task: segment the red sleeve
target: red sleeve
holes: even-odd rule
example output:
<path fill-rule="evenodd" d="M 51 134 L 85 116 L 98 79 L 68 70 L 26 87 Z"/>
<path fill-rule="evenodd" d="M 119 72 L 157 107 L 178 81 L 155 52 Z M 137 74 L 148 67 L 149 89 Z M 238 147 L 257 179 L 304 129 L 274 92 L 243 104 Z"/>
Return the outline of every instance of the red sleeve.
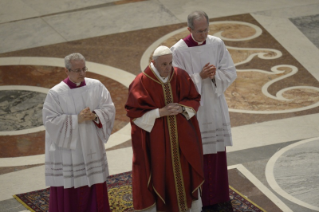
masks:
<path fill-rule="evenodd" d="M 97 123 L 93 120 L 92 120 L 95 125 L 99 128 L 102 128 L 102 124 L 98 116 L 99 122 L 100 123 Z M 95 114 L 96 114 L 94 111 L 92 112 Z"/>
<path fill-rule="evenodd" d="M 129 87 L 129 93 L 127 101 L 125 105 L 125 108 L 127 112 L 127 116 L 132 119 L 138 118 L 142 116 L 147 112 L 154 109 L 158 108 L 152 98 L 147 88 L 149 86 L 145 81 L 145 77 L 141 72 L 134 80 Z"/>
<path fill-rule="evenodd" d="M 178 96 L 179 101 L 178 103 L 185 106 L 193 108 L 197 112 L 200 105 L 200 101 L 201 97 L 199 93 L 198 93 L 194 84 L 192 80 L 189 76 L 187 72 L 179 68 L 174 68 L 178 77 L 178 84 L 177 86 L 178 92 L 179 98 Z"/>

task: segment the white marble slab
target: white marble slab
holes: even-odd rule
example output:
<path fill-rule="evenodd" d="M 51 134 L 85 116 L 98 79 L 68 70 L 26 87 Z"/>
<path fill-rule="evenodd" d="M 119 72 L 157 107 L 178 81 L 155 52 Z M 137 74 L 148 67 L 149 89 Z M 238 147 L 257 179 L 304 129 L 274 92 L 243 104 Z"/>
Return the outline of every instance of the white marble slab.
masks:
<path fill-rule="evenodd" d="M 227 147 L 227 151 L 230 152 L 269 145 L 287 142 L 297 140 L 310 138 L 319 136 L 319 112 L 318 114 L 314 114 L 303 116 L 272 121 L 265 122 L 261 123 L 242 126 L 232 128 L 233 141 L 234 145 L 231 147 Z"/>
<path fill-rule="evenodd" d="M 314 0 L 307 0 L 303 1 L 297 0 L 285 0 L 277 1 L 279 0 L 259 1 L 243 0 L 239 1 L 235 0 L 222 1 L 218 0 L 177 0 L 173 1 L 169 0 L 158 0 L 179 19 L 183 22 L 186 22 L 188 14 L 195 10 L 204 10 L 208 14 L 209 18 L 220 17 L 248 13 L 267 10 L 282 8 L 288 8 L 296 6 L 300 6 L 314 4 L 318 4 L 318 1 Z"/>
<path fill-rule="evenodd" d="M 37 166 L 39 167 L 35 167 L 23 170 L 0 175 L 0 183 L 1 187 L 0 192 L 0 201 L 8 199 L 13 198 L 12 195 L 38 190 L 46 188 L 45 184 L 44 169 L 45 171 L 44 166 Z"/>
<path fill-rule="evenodd" d="M 39 15 L 39 13 L 32 8 L 27 5 L 21 0 L 1 0 L 0 3 L 0 24 L 12 21 L 20 20 L 28 18 L 35 17 Z"/>
<path fill-rule="evenodd" d="M 307 203 L 319 208 L 319 168 L 318 164 L 319 158 L 319 139 L 297 146 L 289 150 L 280 156 L 277 161 L 274 168 L 274 172 L 275 178 L 279 186 L 289 194 Z"/>
<path fill-rule="evenodd" d="M 70 0 L 53 0 L 55 1 L 49 0 L 31 0 L 33 1 L 27 0 L 20 0 L 23 2 L 27 5 L 32 8 L 36 11 L 41 15 L 44 15 L 56 13 L 72 10 L 79 9 L 92 6 L 96 6 L 101 5 L 112 2 L 119 1 L 117 0 L 89 0 L 91 1 L 85 0 L 78 1 Z"/>
<path fill-rule="evenodd" d="M 1 40 L 0 47 L 0 53 L 8 52 L 35 47 L 47 45 L 56 43 L 65 42 L 65 39 L 60 35 L 46 23 L 41 19 L 37 18 L 35 19 L 30 19 L 22 21 L 12 22 L 8 23 L 0 24 L 0 36 Z"/>
<path fill-rule="evenodd" d="M 283 197 L 297 205 L 310 209 L 312 211 L 319 211 L 319 197 L 318 193 L 319 173 L 318 163 L 319 155 L 319 136 L 314 138 L 300 141 L 289 145 L 281 149 L 272 156 L 267 163 L 265 173 L 267 181 L 271 188 Z"/>
<path fill-rule="evenodd" d="M 306 16 L 318 14 L 319 12 L 319 5 L 318 1 L 313 4 L 301 5 L 295 6 L 289 5 L 289 7 L 285 7 L 276 9 L 268 10 L 253 12 L 253 14 L 267 16 L 271 17 L 290 18 Z"/>
<path fill-rule="evenodd" d="M 109 166 L 109 174 L 112 175 L 113 175 L 125 172 L 132 171 L 132 162 L 133 152 L 132 147 L 129 147 L 125 148 L 109 151 L 106 152 L 108 162 Z"/>
<path fill-rule="evenodd" d="M 105 35 L 117 33 L 160 26 L 177 23 L 181 22 L 159 4 L 155 2 L 145 1 L 132 4 L 134 3 L 101 8 L 75 12 L 64 14 L 45 17 L 43 19 L 68 41 Z"/>

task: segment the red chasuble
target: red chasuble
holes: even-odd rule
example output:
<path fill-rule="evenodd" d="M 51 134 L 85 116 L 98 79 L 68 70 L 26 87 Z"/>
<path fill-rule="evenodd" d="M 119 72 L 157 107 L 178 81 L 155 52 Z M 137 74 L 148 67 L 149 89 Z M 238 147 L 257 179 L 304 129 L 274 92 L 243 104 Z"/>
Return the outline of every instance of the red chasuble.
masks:
<path fill-rule="evenodd" d="M 160 81 L 149 66 L 144 72 L 139 74 L 131 84 L 129 88 L 129 96 L 125 107 L 127 111 L 127 116 L 131 118 L 132 131 L 133 163 L 132 175 L 133 197 L 134 210 L 141 210 L 149 208 L 156 205 L 158 211 L 168 211 L 173 212 L 184 211 L 191 207 L 192 201 L 198 200 L 198 190 L 204 182 L 202 151 L 202 145 L 198 122 L 195 116 L 188 120 L 181 114 L 174 116 L 168 116 L 157 118 L 153 128 L 150 133 L 136 126 L 133 121 L 149 111 L 157 108 L 161 108 L 170 103 L 178 103 L 186 107 L 191 108 L 197 111 L 199 107 L 200 96 L 196 90 L 195 86 L 187 73 L 183 70 L 178 68 L 172 69 L 172 73 L 167 83 Z"/>

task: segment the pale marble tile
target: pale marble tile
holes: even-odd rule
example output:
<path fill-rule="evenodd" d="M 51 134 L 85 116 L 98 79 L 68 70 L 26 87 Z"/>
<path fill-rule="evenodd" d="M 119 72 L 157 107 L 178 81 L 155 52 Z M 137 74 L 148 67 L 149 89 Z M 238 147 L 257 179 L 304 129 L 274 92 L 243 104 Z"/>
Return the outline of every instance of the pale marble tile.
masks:
<path fill-rule="evenodd" d="M 131 139 L 131 125 L 129 122 L 128 124 L 115 133 L 111 134 L 111 137 L 110 135 L 109 139 L 105 145 L 106 150 L 113 147 L 125 142 Z"/>
<path fill-rule="evenodd" d="M 112 175 L 130 171 L 132 171 L 132 160 L 133 154 L 132 147 L 126 147 L 128 148 L 123 148 L 106 152 L 109 168 L 109 174 Z"/>
<path fill-rule="evenodd" d="M 44 163 L 45 159 L 45 155 L 43 154 L 41 155 L 37 155 L 21 157 L 2 158 L 0 158 L 0 167 L 10 167 L 17 166 L 32 165 Z M 45 130 L 44 128 L 41 130 Z M 1 178 L 0 181 L 1 183 Z"/>
<path fill-rule="evenodd" d="M 317 126 L 319 125 L 319 114 L 310 114 L 312 115 L 301 116 L 297 117 L 265 122 L 261 123 L 242 126 L 232 128 L 233 142 L 234 143 L 232 147 L 227 147 L 227 151 L 230 152 L 246 149 L 285 142 L 297 140 L 310 138 L 319 136 L 319 130 Z"/>
<path fill-rule="evenodd" d="M 295 57 L 297 61 L 299 61 L 319 82 L 319 71 L 318 66 L 319 50 L 299 29 L 288 19 L 284 18 L 274 17 L 259 15 L 252 14 L 255 19 L 285 48 L 291 55 Z"/>
<path fill-rule="evenodd" d="M 44 166 L 37 166 L 39 167 L 35 167 L 19 171 L 13 172 L 6 174 L 0 175 L 1 188 L 0 191 L 0 201 L 12 198 L 12 195 L 17 194 L 38 190 L 46 188 L 45 183 L 45 177 L 44 173 L 45 169 Z"/>
<path fill-rule="evenodd" d="M 1 40 L 0 49 L 0 53 L 8 52 L 35 47 L 47 45 L 66 41 L 62 37 L 41 19 L 37 18 L 36 19 L 32 19 L 2 24 L 0 26 L 0 34 Z"/>
<path fill-rule="evenodd" d="M 317 9 L 318 12 L 317 15 L 315 15 L 300 17 L 292 18 L 290 19 L 298 28 L 313 44 L 317 46 L 318 50 L 319 48 L 319 6 Z"/>
<path fill-rule="evenodd" d="M 175 17 L 160 5 L 155 2 L 146 1 L 132 4 L 127 4 L 95 9 L 64 14 L 47 17 L 43 19 L 48 23 L 60 34 L 69 41 L 74 40 L 110 34 L 135 30 L 154 27 L 177 23 L 180 22 Z"/>
<path fill-rule="evenodd" d="M 25 210 L 26 208 L 15 199 L 13 197 L 12 199 L 4 200 L 5 201 L 0 201 L 0 211 L 3 212 L 30 212 L 30 210 Z"/>
<path fill-rule="evenodd" d="M 319 187 L 316 185 L 319 185 L 319 168 L 318 164 L 319 158 L 319 139 L 299 145 L 289 150 L 279 157 L 275 164 L 274 171 L 274 175 L 279 186 L 285 191 L 289 194 L 296 198 L 309 204 L 314 206 L 319 207 Z"/>
<path fill-rule="evenodd" d="M 187 20 L 187 15 L 191 12 L 195 10 L 204 10 L 208 14 L 209 18 L 219 17 L 239 14 L 255 12 L 259 11 L 270 10 L 280 8 L 287 8 L 287 4 L 290 7 L 296 6 L 300 6 L 319 3 L 315 0 L 308 0 L 304 1 L 296 0 L 279 0 L 259 1 L 243 0 L 239 1 L 235 0 L 224 1 L 214 0 L 209 1 L 205 0 L 177 0 L 173 1 L 169 0 L 158 0 L 178 18 L 184 22 Z"/>
<path fill-rule="evenodd" d="M 18 65 L 21 59 L 20 57 L 9 57 L 5 58 L 0 58 L 0 64 L 1 66 L 10 65 L 15 64 L 13 65 Z M 1 47 L 0 49 L 1 51 Z"/>
<path fill-rule="evenodd" d="M 304 5 L 300 5 L 296 6 L 289 5 L 289 7 L 285 7 L 276 9 L 268 10 L 253 12 L 253 14 L 260 15 L 268 16 L 272 17 L 291 18 L 305 16 L 314 15 L 319 13 L 319 4 L 318 2 L 314 2 L 313 4 Z"/>
<path fill-rule="evenodd" d="M 105 76 L 119 82 L 128 88 L 132 81 L 135 79 L 136 75 L 133 74 L 124 70 L 119 69 L 114 67 L 102 64 L 100 64 L 92 62 L 87 62 L 87 66 L 91 72 Z"/>
<path fill-rule="evenodd" d="M 79 9 L 92 6 L 96 6 L 100 5 L 102 6 L 107 3 L 119 1 L 117 0 L 89 0 L 91 1 L 86 0 L 82 1 L 67 0 L 54 0 L 56 1 L 48 0 L 31 0 L 33 1 L 27 0 L 20 0 L 23 2 L 27 5 L 32 8 L 40 14 L 43 15 L 51 14 L 61 12 L 72 10 Z"/>
<path fill-rule="evenodd" d="M 28 5 L 24 4 L 22 0 L 13 0 L 15 1 L 9 0 L 1 0 L 0 5 L 0 24 L 12 21 L 20 20 L 32 17 L 35 17 L 39 15 L 39 13 L 34 10 L 30 7 Z"/>

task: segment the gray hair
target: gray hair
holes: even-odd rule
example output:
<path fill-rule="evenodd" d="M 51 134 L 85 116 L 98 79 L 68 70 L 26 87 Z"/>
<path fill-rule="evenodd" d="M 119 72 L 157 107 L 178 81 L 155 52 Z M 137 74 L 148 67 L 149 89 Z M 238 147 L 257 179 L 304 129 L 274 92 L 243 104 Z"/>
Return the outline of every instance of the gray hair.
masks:
<path fill-rule="evenodd" d="M 189 28 L 194 29 L 194 20 L 199 20 L 203 18 L 204 17 L 206 18 L 207 22 L 207 24 L 209 24 L 209 20 L 207 14 L 203 11 L 194 11 L 188 15 L 187 22 Z"/>
<path fill-rule="evenodd" d="M 152 56 L 152 60 L 155 61 L 157 60 L 159 56 Z"/>
<path fill-rule="evenodd" d="M 160 55 L 162 56 L 152 56 L 152 60 L 155 61 L 160 57 L 165 55 Z M 167 55 L 169 55 L 168 53 Z M 172 55 L 171 53 L 170 55 Z"/>
<path fill-rule="evenodd" d="M 70 62 L 70 61 L 75 60 L 80 60 L 85 62 L 85 59 L 83 55 L 79 53 L 73 53 L 68 55 L 64 58 L 65 62 L 65 65 L 66 69 L 70 70 L 72 67 L 71 63 Z"/>

